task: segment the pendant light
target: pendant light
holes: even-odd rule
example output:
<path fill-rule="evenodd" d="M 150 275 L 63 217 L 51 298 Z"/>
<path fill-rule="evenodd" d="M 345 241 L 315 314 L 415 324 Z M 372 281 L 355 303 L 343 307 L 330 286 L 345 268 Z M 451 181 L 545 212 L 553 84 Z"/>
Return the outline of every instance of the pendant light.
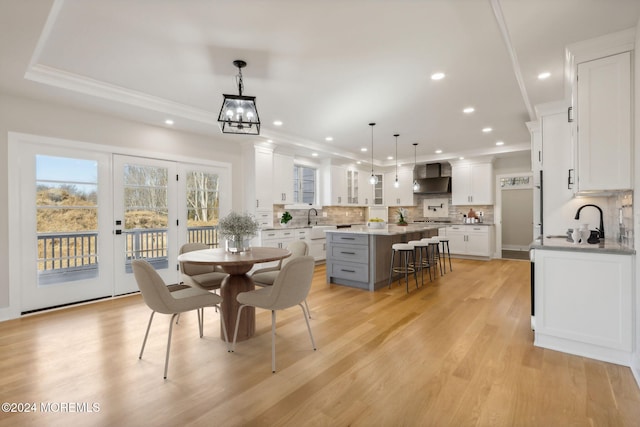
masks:
<path fill-rule="evenodd" d="M 415 176 L 416 166 L 417 168 L 416 153 L 418 143 L 413 143 L 414 149 L 414 174 Z M 414 191 L 418 191 L 420 188 L 420 187 L 416 178 L 414 176 L 413 189 Z"/>
<path fill-rule="evenodd" d="M 369 126 L 371 126 L 371 175 L 369 179 L 369 184 L 374 185 L 378 183 L 378 177 L 374 174 L 373 153 L 373 127 L 377 124 L 375 123 L 369 123 Z"/>
<path fill-rule="evenodd" d="M 257 110 L 255 101 L 255 97 L 243 95 L 244 86 L 243 84 L 242 69 L 247 65 L 245 61 L 241 60 L 236 60 L 232 62 L 238 69 L 237 80 L 239 95 L 224 94 L 223 103 L 219 114 L 218 121 L 222 133 L 260 135 L 260 121 Z"/>
<path fill-rule="evenodd" d="M 398 156 L 397 152 L 398 144 L 397 137 L 398 139 L 399 134 L 394 134 L 395 140 L 395 149 L 396 169 L 394 185 L 394 188 L 399 188 L 400 184 L 398 178 Z"/>

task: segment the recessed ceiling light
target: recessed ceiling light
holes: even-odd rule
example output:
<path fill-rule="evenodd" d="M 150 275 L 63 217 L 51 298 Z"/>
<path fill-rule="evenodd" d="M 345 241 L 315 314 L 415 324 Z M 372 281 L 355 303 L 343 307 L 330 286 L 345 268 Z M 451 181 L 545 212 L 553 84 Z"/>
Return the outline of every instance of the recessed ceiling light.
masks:
<path fill-rule="evenodd" d="M 551 74 L 550 72 L 543 72 L 538 75 L 538 79 L 543 80 L 549 78 Z"/>
<path fill-rule="evenodd" d="M 440 149 L 436 149 L 438 150 L 435 150 L 436 155 L 437 154 L 440 154 L 444 151 Z"/>
<path fill-rule="evenodd" d="M 318 153 L 314 152 L 312 154 L 313 157 L 318 157 Z"/>
<path fill-rule="evenodd" d="M 174 123 L 175 122 L 171 119 L 166 119 L 165 122 L 165 124 L 169 125 L 173 125 Z"/>
<path fill-rule="evenodd" d="M 487 133 L 492 132 L 493 129 L 490 127 L 486 127 L 482 129 L 482 132 Z"/>
<path fill-rule="evenodd" d="M 440 80 L 444 78 L 445 76 L 446 75 L 442 72 L 437 72 L 431 75 L 431 77 L 432 80 Z"/>
<path fill-rule="evenodd" d="M 282 121 L 278 120 L 277 120 L 272 123 L 276 126 L 280 126 L 284 123 Z"/>
<path fill-rule="evenodd" d="M 327 141 L 333 141 L 333 137 L 329 136 L 324 139 Z"/>
<path fill-rule="evenodd" d="M 459 160 L 464 160 L 464 157 L 459 157 Z"/>
<path fill-rule="evenodd" d="M 467 107 L 463 109 L 463 112 L 466 114 L 470 114 L 474 112 L 475 110 L 475 108 L 473 107 Z"/>
<path fill-rule="evenodd" d="M 268 143 L 272 143 L 274 141 L 270 139 L 267 140 Z"/>
<path fill-rule="evenodd" d="M 358 164 L 359 164 L 363 163 L 360 161 L 355 162 Z"/>
<path fill-rule="evenodd" d="M 365 152 L 368 151 L 366 147 L 364 147 L 360 149 L 361 152 Z"/>
<path fill-rule="evenodd" d="M 504 142 L 502 141 L 497 141 L 496 144 L 496 146 L 500 146 L 504 145 Z"/>
<path fill-rule="evenodd" d="M 393 160 L 393 156 L 389 156 L 388 155 L 387 160 Z"/>

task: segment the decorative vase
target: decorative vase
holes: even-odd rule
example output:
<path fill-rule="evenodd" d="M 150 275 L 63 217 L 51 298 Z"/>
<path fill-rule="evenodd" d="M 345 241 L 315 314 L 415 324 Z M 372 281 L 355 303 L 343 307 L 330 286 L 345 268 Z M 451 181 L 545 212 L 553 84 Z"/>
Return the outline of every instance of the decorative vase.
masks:
<path fill-rule="evenodd" d="M 289 222 L 284 223 L 282 222 L 280 223 L 281 227 L 285 228 L 289 226 Z"/>
<path fill-rule="evenodd" d="M 233 253 L 239 253 L 246 252 L 250 250 L 250 239 L 246 239 L 242 236 L 233 236 L 226 239 L 225 243 L 225 247 L 226 251 Z"/>

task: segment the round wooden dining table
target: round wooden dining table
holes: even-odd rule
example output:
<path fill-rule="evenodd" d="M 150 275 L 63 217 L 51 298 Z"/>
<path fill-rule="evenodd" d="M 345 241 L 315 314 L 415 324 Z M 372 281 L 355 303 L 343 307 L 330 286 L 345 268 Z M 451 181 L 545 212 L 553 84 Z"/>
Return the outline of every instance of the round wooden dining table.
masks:
<path fill-rule="evenodd" d="M 252 247 L 249 251 L 238 253 L 231 253 L 222 248 L 199 250 L 185 253 L 178 256 L 178 262 L 199 264 L 220 265 L 225 272 L 229 274 L 221 283 L 221 295 L 223 299 L 221 306 L 229 340 L 233 339 L 238 310 L 240 305 L 237 301 L 236 297 L 239 293 L 254 290 L 255 286 L 253 280 L 247 274 L 256 263 L 275 261 L 291 256 L 291 252 L 286 249 L 267 247 Z M 244 341 L 255 334 L 255 307 L 245 307 L 239 320 L 237 341 Z M 221 338 L 224 338 L 221 323 Z"/>

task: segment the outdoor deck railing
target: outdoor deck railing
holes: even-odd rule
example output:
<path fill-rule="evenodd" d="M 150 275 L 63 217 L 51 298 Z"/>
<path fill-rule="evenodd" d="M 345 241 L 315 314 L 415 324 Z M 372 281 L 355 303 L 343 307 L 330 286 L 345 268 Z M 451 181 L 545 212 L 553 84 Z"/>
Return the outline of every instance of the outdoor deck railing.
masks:
<path fill-rule="evenodd" d="M 45 233 L 39 233 L 37 238 L 38 252 L 38 270 L 40 275 L 64 273 L 68 274 L 75 271 L 81 272 L 89 270 L 96 270 L 99 261 L 98 250 L 98 232 L 91 231 L 87 232 Z M 122 231 L 126 240 L 125 263 L 129 269 L 131 260 L 143 258 L 155 264 L 164 264 L 168 263 L 166 244 L 167 229 L 155 228 L 157 229 L 135 229 Z M 199 226 L 197 227 L 188 227 L 188 242 L 202 242 L 213 248 L 219 246 L 217 226 Z"/>

